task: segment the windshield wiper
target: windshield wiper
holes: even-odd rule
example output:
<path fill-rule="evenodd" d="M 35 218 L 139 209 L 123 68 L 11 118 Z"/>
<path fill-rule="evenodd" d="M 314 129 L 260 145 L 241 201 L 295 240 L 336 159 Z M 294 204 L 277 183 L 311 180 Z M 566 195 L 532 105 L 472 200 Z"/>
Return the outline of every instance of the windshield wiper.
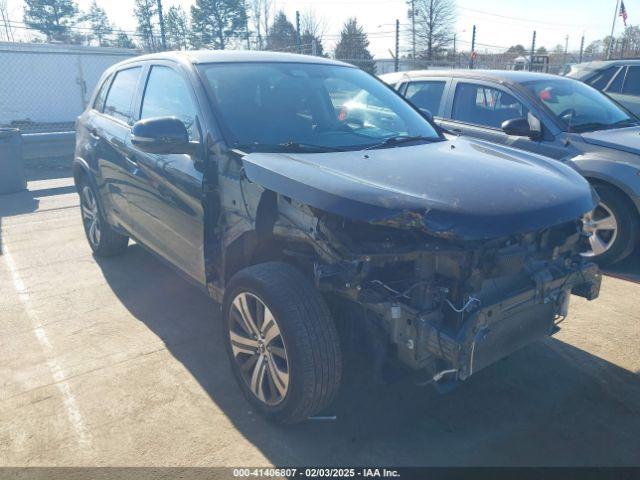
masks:
<path fill-rule="evenodd" d="M 345 149 L 337 147 L 322 145 L 311 144 L 302 142 L 292 141 L 281 143 L 277 146 L 289 150 L 298 150 L 307 151 L 312 150 L 320 153 L 323 152 L 327 152 L 331 151 L 336 152 L 341 152 L 345 151 Z"/>
<path fill-rule="evenodd" d="M 415 136 L 400 135 L 396 136 L 390 137 L 379 143 L 370 146 L 363 149 L 364 150 L 368 150 L 390 146 L 394 146 L 406 143 L 417 141 L 421 141 L 434 142 L 440 140 L 437 138 L 428 137 L 419 135 Z"/>
<path fill-rule="evenodd" d="M 621 127 L 632 126 L 636 126 L 640 124 L 640 121 L 637 120 L 632 118 L 626 118 L 628 119 L 621 120 L 610 125 L 610 127 Z"/>

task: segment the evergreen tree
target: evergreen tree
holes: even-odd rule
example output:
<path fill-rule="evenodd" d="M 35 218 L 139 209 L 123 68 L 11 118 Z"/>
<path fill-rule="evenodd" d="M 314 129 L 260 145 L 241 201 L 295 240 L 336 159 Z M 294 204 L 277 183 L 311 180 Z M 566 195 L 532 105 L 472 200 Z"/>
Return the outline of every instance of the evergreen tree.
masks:
<path fill-rule="evenodd" d="M 244 0 L 196 0 L 195 4 L 191 7 L 192 41 L 196 47 L 205 47 L 217 49 L 225 49 L 231 42 L 242 38 L 246 35 L 247 13 Z"/>
<path fill-rule="evenodd" d="M 68 39 L 70 32 L 70 27 L 74 24 L 78 9 L 76 3 L 72 0 L 25 0 L 24 17 L 24 21 L 27 26 L 38 30 L 46 36 L 48 41 L 55 39 Z"/>
<path fill-rule="evenodd" d="M 134 14 L 137 20 L 137 32 L 139 33 L 143 48 L 144 48 L 148 51 L 155 51 L 159 50 L 159 45 L 156 37 L 154 33 L 154 26 L 157 13 L 157 4 L 155 0 L 135 0 Z"/>
<path fill-rule="evenodd" d="M 96 0 L 93 0 L 88 12 L 84 14 L 81 18 L 82 21 L 86 21 L 89 23 L 93 36 L 97 39 L 100 46 L 104 46 L 108 45 L 106 38 L 107 36 L 112 34 L 113 30 L 111 26 L 105 10 L 97 5 Z"/>
<path fill-rule="evenodd" d="M 310 31 L 306 30 L 301 34 L 302 53 L 306 55 L 326 56 L 322 42 L 321 37 L 313 35 Z"/>
<path fill-rule="evenodd" d="M 117 35 L 114 44 L 115 47 L 129 49 L 135 49 L 136 46 L 131 38 L 124 32 L 120 31 Z"/>
<path fill-rule="evenodd" d="M 336 45 L 335 54 L 336 59 L 349 62 L 370 73 L 375 74 L 375 64 L 372 56 L 368 49 L 369 43 L 367 35 L 364 31 L 362 26 L 358 25 L 356 18 L 350 18 L 345 23 L 342 29 L 340 39 Z"/>
<path fill-rule="evenodd" d="M 287 18 L 285 13 L 281 10 L 275 15 L 274 20 L 268 31 L 266 49 L 268 50 L 282 52 L 297 52 L 297 33 L 295 27 Z"/>
<path fill-rule="evenodd" d="M 170 49 L 177 50 L 185 50 L 188 48 L 189 28 L 187 15 L 181 6 L 171 6 L 168 11 L 165 17 L 165 26 L 168 44 Z"/>

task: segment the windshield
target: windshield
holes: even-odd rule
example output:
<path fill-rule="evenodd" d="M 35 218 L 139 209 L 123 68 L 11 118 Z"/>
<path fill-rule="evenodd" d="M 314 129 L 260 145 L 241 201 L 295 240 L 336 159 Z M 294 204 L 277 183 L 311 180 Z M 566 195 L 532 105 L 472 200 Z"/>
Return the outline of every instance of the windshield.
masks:
<path fill-rule="evenodd" d="M 561 79 L 544 79 L 526 82 L 522 84 L 545 105 L 552 115 L 564 125 L 565 131 L 584 132 L 637 125 L 639 120 L 619 106 L 605 95 L 593 88 L 575 80 Z"/>
<path fill-rule="evenodd" d="M 228 63 L 200 65 L 200 69 L 207 85 L 226 140 L 232 147 L 251 152 L 268 152 L 291 151 L 318 152 L 398 147 L 423 142 L 438 141 L 442 139 L 434 127 L 400 97 L 382 83 L 359 69 L 340 66 L 297 63 Z M 383 142 L 389 139 L 402 139 L 406 141 Z"/>

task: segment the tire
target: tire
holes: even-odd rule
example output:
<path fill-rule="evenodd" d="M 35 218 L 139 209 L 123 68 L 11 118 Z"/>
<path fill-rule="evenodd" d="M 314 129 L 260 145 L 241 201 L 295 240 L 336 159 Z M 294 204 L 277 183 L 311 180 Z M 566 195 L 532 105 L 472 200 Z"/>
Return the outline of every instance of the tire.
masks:
<path fill-rule="evenodd" d="M 250 404 L 266 418 L 280 423 L 291 424 L 302 421 L 326 408 L 332 401 L 341 385 L 342 359 L 338 334 L 327 304 L 313 284 L 296 269 L 286 263 L 268 262 L 245 268 L 233 276 L 226 290 L 223 305 L 225 343 L 234 375 Z M 243 308 L 250 313 L 259 332 L 246 323 L 241 312 Z"/>
<path fill-rule="evenodd" d="M 639 227 L 638 213 L 626 196 L 615 188 L 607 185 L 594 185 L 595 189 L 600 197 L 601 202 L 595 211 L 585 216 L 584 223 L 586 232 L 593 234 L 590 238 L 591 250 L 583 255 L 592 259 L 602 266 L 607 266 L 624 259 L 633 251 L 637 243 Z M 608 215 L 613 218 L 613 223 L 608 223 L 604 226 L 615 226 L 615 230 L 599 228 Z"/>
<path fill-rule="evenodd" d="M 81 217 L 86 237 L 90 247 L 96 256 L 107 257 L 122 254 L 127 248 L 129 237 L 118 233 L 107 223 L 102 212 L 96 191 L 86 177 L 83 177 L 79 180 L 78 187 L 80 197 Z"/>

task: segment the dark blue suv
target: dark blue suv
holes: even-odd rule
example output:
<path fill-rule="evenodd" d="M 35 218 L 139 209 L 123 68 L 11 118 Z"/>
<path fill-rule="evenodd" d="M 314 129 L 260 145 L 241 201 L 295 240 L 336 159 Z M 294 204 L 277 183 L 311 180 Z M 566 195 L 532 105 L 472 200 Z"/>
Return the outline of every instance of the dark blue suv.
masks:
<path fill-rule="evenodd" d="M 587 244 L 580 218 L 598 203 L 587 182 L 573 170 L 548 159 L 480 141 L 447 140 L 433 123 L 380 81 L 357 68 L 323 58 L 259 52 L 206 52 L 156 54 L 127 60 L 110 68 L 103 76 L 85 112 L 78 118 L 74 176 L 81 200 L 82 219 L 91 249 L 100 257 L 125 253 L 130 237 L 172 265 L 222 305 L 225 343 L 233 373 L 254 409 L 275 420 L 291 424 L 326 409 L 340 386 L 343 366 L 355 351 L 365 355 L 376 374 L 391 363 L 447 389 L 537 338 L 556 333 L 558 319 L 566 316 L 571 292 L 593 300 L 598 294 L 600 279 L 597 267 L 580 256 Z"/>

